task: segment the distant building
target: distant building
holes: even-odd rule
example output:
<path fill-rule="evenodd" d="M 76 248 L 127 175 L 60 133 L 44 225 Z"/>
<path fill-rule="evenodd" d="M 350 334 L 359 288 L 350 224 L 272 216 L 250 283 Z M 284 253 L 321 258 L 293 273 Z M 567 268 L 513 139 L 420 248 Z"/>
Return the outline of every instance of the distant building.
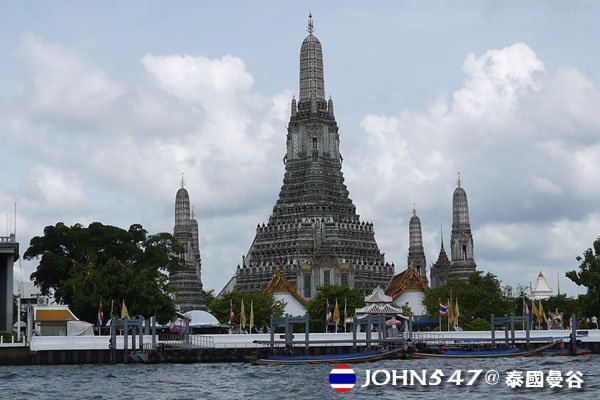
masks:
<path fill-rule="evenodd" d="M 541 270 L 538 274 L 534 288 L 531 291 L 531 298 L 534 300 L 544 300 L 550 298 L 553 294 L 553 290 L 549 286 Z"/>
<path fill-rule="evenodd" d="M 288 314 L 294 316 L 303 316 L 307 311 L 308 302 L 297 293 L 296 287 L 289 283 L 281 270 L 277 270 L 276 274 L 268 285 L 265 291 L 273 295 L 276 300 L 283 300 L 286 304 L 284 311 L 284 314 Z"/>
<path fill-rule="evenodd" d="M 416 214 L 416 211 L 413 207 L 413 215 L 410 220 L 409 225 L 409 247 L 407 261 L 407 266 L 412 268 L 417 272 L 418 276 L 422 279 L 427 287 L 428 283 L 426 269 L 426 262 L 425 253 L 423 245 L 421 222 L 419 218 Z"/>
<path fill-rule="evenodd" d="M 365 295 L 378 286 L 386 286 L 394 274 L 394 267 L 386 262 L 375 241 L 373 224 L 361 220 L 347 190 L 341 169 L 343 160 L 339 150 L 340 134 L 334 114 L 333 99 L 325 99 L 322 47 L 314 33 L 313 18 L 309 16 L 308 33 L 301 46 L 300 61 L 299 98 L 291 100 L 291 114 L 287 132 L 285 162 L 285 174 L 279 196 L 268 223 L 257 225 L 256 235 L 236 274 L 221 293 L 233 290 L 242 291 L 265 290 L 278 269 L 303 299 L 312 299 L 317 293 L 317 288 L 324 285 L 339 285 L 357 288 Z"/>
<path fill-rule="evenodd" d="M 433 265 L 431 269 L 430 282 L 431 288 L 434 288 L 443 285 L 447 276 L 448 276 L 451 265 L 450 261 L 445 250 L 443 240 L 443 231 L 441 234 L 441 246 L 439 254 L 437 260 Z"/>
<path fill-rule="evenodd" d="M 19 244 L 16 240 L 14 232 L 8 236 L 0 236 L 0 330 L 12 331 L 13 325 L 13 269 L 14 263 L 19 259 Z"/>
<path fill-rule="evenodd" d="M 175 215 L 174 238 L 183 247 L 183 251 L 181 255 L 184 261 L 184 267 L 181 271 L 171 274 L 168 282 L 174 291 L 175 301 L 176 307 L 183 313 L 193 310 L 206 310 L 206 305 L 202 294 L 201 269 L 201 259 L 199 247 L 199 243 L 198 224 L 191 212 L 190 201 L 188 192 L 184 187 L 184 183 L 182 178 L 181 187 L 176 193 L 175 208 Z"/>
<path fill-rule="evenodd" d="M 409 222 L 409 248 L 407 262 L 407 268 L 400 273 L 394 276 L 385 289 L 385 294 L 391 298 L 395 305 L 401 307 L 408 306 L 414 315 L 423 315 L 426 313 L 424 303 L 425 294 L 428 289 L 428 283 L 426 271 L 426 262 L 422 236 L 421 222 L 419 218 L 416 214 L 416 210 L 413 207 L 413 214 Z"/>
<path fill-rule="evenodd" d="M 465 191 L 461 186 L 460 175 L 453 196 L 453 220 L 450 246 L 451 244 L 451 261 L 449 267 L 446 262 L 447 256 L 443 247 L 443 240 L 438 260 L 433 266 L 431 272 L 431 282 L 433 288 L 442 285 L 449 277 L 467 281 L 469 275 L 476 271 L 476 264 L 474 260 L 474 247 L 472 234 L 469 219 L 469 214 L 467 196 Z"/>
<path fill-rule="evenodd" d="M 425 295 L 429 289 L 423 278 L 419 276 L 418 272 L 413 268 L 409 266 L 406 270 L 395 276 L 390 282 L 385 291 L 386 296 L 390 296 L 396 306 L 401 307 L 405 306 L 409 307 L 413 315 L 426 315 L 426 308 L 424 303 Z"/>

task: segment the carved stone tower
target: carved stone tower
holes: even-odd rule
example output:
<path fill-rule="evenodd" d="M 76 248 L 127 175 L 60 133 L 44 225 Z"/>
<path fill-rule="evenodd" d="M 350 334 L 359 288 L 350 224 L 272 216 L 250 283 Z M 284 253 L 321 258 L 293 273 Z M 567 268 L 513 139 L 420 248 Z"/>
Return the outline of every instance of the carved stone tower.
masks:
<path fill-rule="evenodd" d="M 170 284 L 175 293 L 175 303 L 181 312 L 186 312 L 192 310 L 207 310 L 202 293 L 201 270 L 201 260 L 199 246 L 198 224 L 191 213 L 189 196 L 188 192 L 184 187 L 184 183 L 182 178 L 181 187 L 176 193 L 175 210 L 175 215 L 174 238 L 183 248 L 182 258 L 185 262 L 184 268 L 180 271 L 170 276 Z"/>
<path fill-rule="evenodd" d="M 287 130 L 286 151 L 284 158 L 285 172 L 279 196 L 268 223 L 257 226 L 256 236 L 233 281 L 235 290 L 264 290 L 276 272 L 277 268 L 281 268 L 286 278 L 304 299 L 308 299 L 316 295 L 318 287 L 324 285 L 342 285 L 359 288 L 365 293 L 369 293 L 377 286 L 386 287 L 394 272 L 393 265 L 386 264 L 375 240 L 372 223 L 361 222 L 344 182 L 342 171 L 342 157 L 339 151 L 340 133 L 334 116 L 333 99 L 325 100 L 322 47 L 314 32 L 313 18 L 309 15 L 308 35 L 302 43 L 300 53 L 299 98 L 291 100 L 291 115 Z"/>
<path fill-rule="evenodd" d="M 476 271 L 476 265 L 474 260 L 473 245 L 473 239 L 470 226 L 467 196 L 465 191 L 461 186 L 460 174 L 453 196 L 453 220 L 451 238 L 451 268 L 448 276 L 461 279 L 467 279 L 469 274 Z"/>
<path fill-rule="evenodd" d="M 435 288 L 444 284 L 447 276 L 450 270 L 451 264 L 449 259 L 444 248 L 443 233 L 441 229 L 441 246 L 437 261 L 432 265 L 430 276 L 431 280 L 430 282 L 431 288 Z"/>
<path fill-rule="evenodd" d="M 428 284 L 426 269 L 426 259 L 423 245 L 421 223 L 419 218 L 416 214 L 416 211 L 413 207 L 413 215 L 410 220 L 409 225 L 409 248 L 407 262 L 407 266 L 413 268 L 426 285 Z"/>

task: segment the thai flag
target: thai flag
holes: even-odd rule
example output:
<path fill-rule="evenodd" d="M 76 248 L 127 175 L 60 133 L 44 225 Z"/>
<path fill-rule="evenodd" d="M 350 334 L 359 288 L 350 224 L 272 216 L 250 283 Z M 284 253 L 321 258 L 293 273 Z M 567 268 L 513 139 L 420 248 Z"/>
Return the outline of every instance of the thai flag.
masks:
<path fill-rule="evenodd" d="M 332 323 L 332 315 L 331 308 L 327 299 L 326 314 L 326 324 L 329 324 L 331 321 Z"/>
<path fill-rule="evenodd" d="M 338 392 L 346 392 L 351 390 L 355 386 L 356 380 L 356 375 L 352 368 L 346 365 L 342 364 L 338 365 L 332 369 L 329 375 L 329 382 L 332 388 Z"/>
<path fill-rule="evenodd" d="M 100 302 L 98 310 L 97 317 L 96 325 L 99 329 L 103 324 L 103 320 L 104 318 L 102 308 L 102 303 Z"/>
<path fill-rule="evenodd" d="M 448 314 L 448 305 L 440 302 L 439 305 L 439 312 L 440 316 L 447 316 Z"/>

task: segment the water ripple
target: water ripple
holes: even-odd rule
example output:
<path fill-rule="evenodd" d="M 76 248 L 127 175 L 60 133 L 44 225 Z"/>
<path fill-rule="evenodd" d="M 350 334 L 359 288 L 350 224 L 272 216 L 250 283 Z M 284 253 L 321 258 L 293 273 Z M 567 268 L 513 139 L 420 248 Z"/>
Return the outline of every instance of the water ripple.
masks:
<path fill-rule="evenodd" d="M 0 390 L 3 398 L 26 399 L 77 399 L 86 398 L 102 400 L 138 399 L 143 398 L 165 400 L 197 398 L 218 399 L 240 398 L 249 399 L 372 399 L 396 399 L 408 396 L 412 399 L 479 399 L 483 397 L 498 399 L 556 399 L 574 396 L 579 399 L 596 399 L 600 384 L 600 355 L 574 358 L 566 357 L 483 360 L 390 360 L 373 363 L 353 365 L 357 378 L 357 384 L 351 392 L 342 394 L 332 390 L 328 382 L 331 365 L 270 366 L 252 366 L 248 364 L 164 364 L 142 365 L 133 364 L 101 365 L 0 367 Z M 497 385 L 491 386 L 483 381 L 483 377 L 473 386 L 458 386 L 445 382 L 438 386 L 370 386 L 363 388 L 367 369 L 433 371 L 439 368 L 448 374 L 459 368 L 465 374 L 472 369 L 497 370 L 504 378 L 509 371 L 547 370 L 561 370 L 564 376 L 568 371 L 582 371 L 585 382 L 583 390 L 568 389 L 532 388 L 509 389 L 503 380 Z"/>

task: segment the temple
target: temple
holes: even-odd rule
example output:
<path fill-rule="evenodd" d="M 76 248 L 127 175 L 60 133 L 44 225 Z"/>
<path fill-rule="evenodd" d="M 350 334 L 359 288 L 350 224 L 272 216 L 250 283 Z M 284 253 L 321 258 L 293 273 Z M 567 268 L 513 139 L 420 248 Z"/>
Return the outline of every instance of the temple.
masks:
<path fill-rule="evenodd" d="M 416 214 L 416 210 L 413 206 L 413 214 L 409 222 L 409 247 L 407 261 L 407 268 L 400 273 L 394 276 L 385 289 L 385 294 L 390 297 L 396 306 L 408 308 L 413 315 L 424 315 L 426 312 L 423 302 L 428 289 L 428 283 L 426 271 L 426 262 L 423 244 L 421 222 L 419 218 Z"/>
<path fill-rule="evenodd" d="M 176 273 L 171 274 L 169 283 L 174 292 L 174 298 L 176 306 L 180 312 L 184 313 L 192 310 L 206 310 L 206 305 L 202 293 L 201 270 L 201 258 L 199 248 L 199 243 L 198 224 L 191 211 L 189 195 L 184 186 L 184 182 L 182 177 L 181 186 L 176 194 L 175 209 L 175 215 L 174 238 L 183 248 L 181 256 L 184 261 L 184 268 Z"/>
<path fill-rule="evenodd" d="M 342 173 L 342 157 L 339 150 L 340 133 L 334 114 L 333 99 L 325 99 L 322 45 L 314 34 L 315 27 L 309 15 L 308 34 L 301 45 L 300 56 L 299 97 L 291 100 L 290 120 L 287 129 L 286 152 L 284 158 L 285 172 L 280 193 L 268 222 L 257 225 L 256 234 L 248 252 L 224 291 L 244 291 L 265 290 L 279 268 L 287 281 L 303 299 L 312 299 L 317 293 L 317 288 L 324 285 L 339 285 L 357 288 L 364 294 L 370 293 L 376 286 L 386 287 L 394 273 L 394 266 L 386 263 L 375 240 L 373 224 L 361 220 L 349 195 Z"/>
<path fill-rule="evenodd" d="M 416 210 L 413 206 L 413 215 L 409 222 L 409 247 L 407 261 L 407 266 L 412 268 L 417 272 L 418 276 L 422 279 L 426 286 L 428 285 L 426 270 L 426 259 L 423 244 L 421 222 L 419 218 L 416 214 Z"/>
<path fill-rule="evenodd" d="M 449 277 L 461 280 L 467 280 L 469 275 L 476 271 L 476 264 L 474 260 L 474 247 L 472 234 L 469 219 L 469 214 L 467 196 L 465 191 L 461 186 L 460 173 L 453 196 L 453 220 L 450 246 L 451 244 L 451 261 L 448 266 L 447 260 L 447 256 L 443 247 L 443 238 L 438 260 L 433 266 L 431 272 L 432 287 L 436 287 L 442 285 Z"/>

